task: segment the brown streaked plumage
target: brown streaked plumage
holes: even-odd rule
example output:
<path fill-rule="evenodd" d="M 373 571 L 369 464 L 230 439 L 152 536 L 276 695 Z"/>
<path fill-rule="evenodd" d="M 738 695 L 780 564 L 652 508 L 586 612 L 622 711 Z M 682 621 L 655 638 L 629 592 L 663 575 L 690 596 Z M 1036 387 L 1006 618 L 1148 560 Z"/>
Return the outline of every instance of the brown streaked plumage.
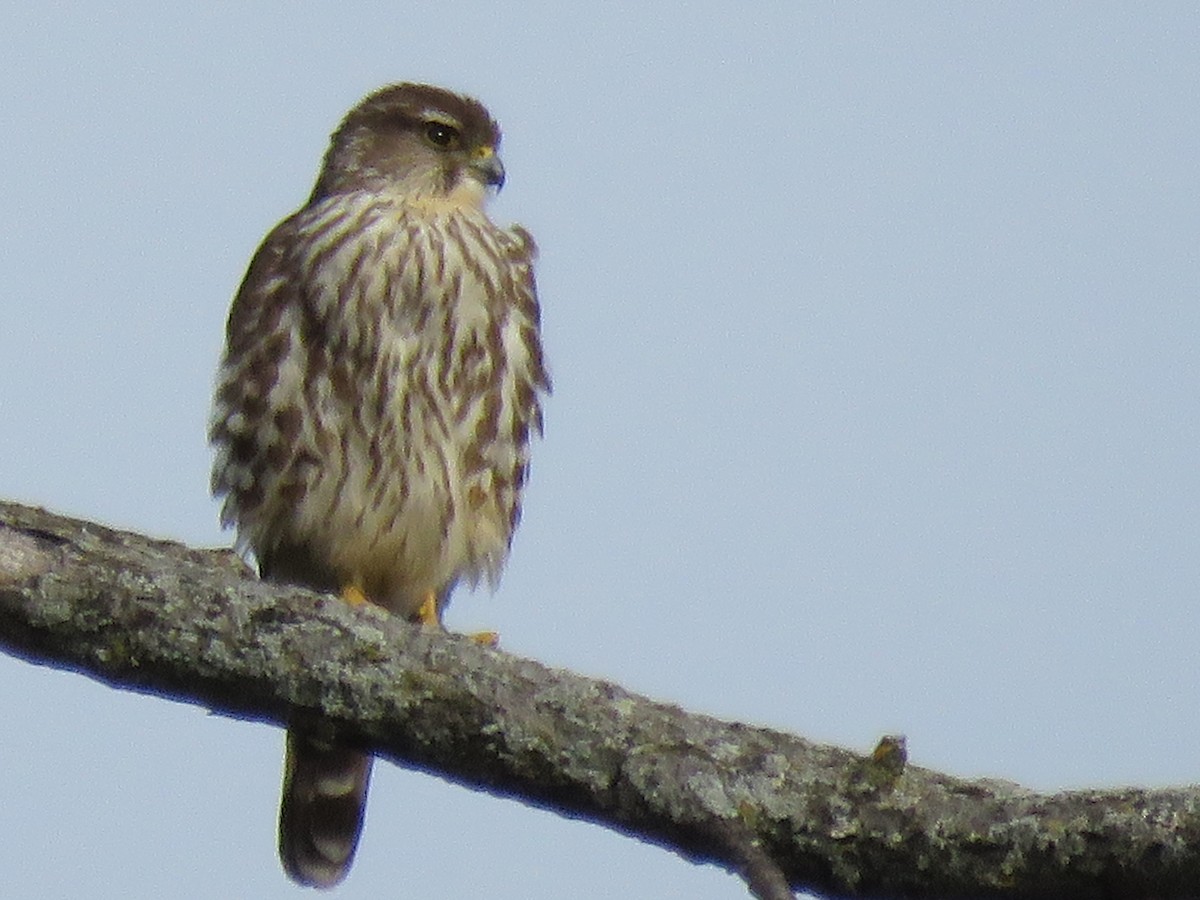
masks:
<path fill-rule="evenodd" d="M 378 90 L 349 112 L 334 134 L 313 192 L 305 205 L 274 228 L 257 251 L 231 308 L 210 433 L 216 452 L 212 488 L 223 501 L 222 522 L 236 527 L 238 545 L 253 551 L 265 578 L 366 599 L 407 618 L 437 621 L 457 581 L 497 580 L 518 522 L 531 433 L 541 431 L 540 399 L 550 388 L 541 353 L 532 238 L 523 229 L 495 227 L 482 209 L 489 189 L 503 184 L 504 171 L 495 153 L 501 132 L 486 110 L 474 100 L 429 85 L 399 84 Z M 301 883 L 328 888 L 345 877 L 358 842 L 371 759 L 342 745 L 318 723 L 295 723 L 289 730 L 280 823 L 280 854 L 288 874 Z"/>

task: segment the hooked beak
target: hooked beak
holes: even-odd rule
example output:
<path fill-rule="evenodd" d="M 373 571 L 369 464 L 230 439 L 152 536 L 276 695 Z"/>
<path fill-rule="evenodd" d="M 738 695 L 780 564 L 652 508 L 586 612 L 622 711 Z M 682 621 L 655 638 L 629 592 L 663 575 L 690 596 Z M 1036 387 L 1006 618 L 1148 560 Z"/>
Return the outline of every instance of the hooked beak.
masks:
<path fill-rule="evenodd" d="M 494 148 L 489 146 L 483 146 L 476 151 L 470 165 L 471 170 L 482 183 L 489 186 L 493 186 L 498 190 L 503 186 L 505 179 L 505 169 Z"/>

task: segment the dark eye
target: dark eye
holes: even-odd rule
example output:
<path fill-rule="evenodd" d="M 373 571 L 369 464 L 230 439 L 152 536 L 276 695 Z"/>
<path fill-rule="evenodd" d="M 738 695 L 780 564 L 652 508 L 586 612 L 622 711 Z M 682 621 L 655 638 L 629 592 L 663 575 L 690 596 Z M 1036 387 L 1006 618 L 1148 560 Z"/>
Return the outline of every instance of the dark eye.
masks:
<path fill-rule="evenodd" d="M 445 123 L 436 121 L 425 122 L 425 135 L 432 144 L 439 147 L 450 147 L 457 143 L 459 134 L 457 129 Z"/>

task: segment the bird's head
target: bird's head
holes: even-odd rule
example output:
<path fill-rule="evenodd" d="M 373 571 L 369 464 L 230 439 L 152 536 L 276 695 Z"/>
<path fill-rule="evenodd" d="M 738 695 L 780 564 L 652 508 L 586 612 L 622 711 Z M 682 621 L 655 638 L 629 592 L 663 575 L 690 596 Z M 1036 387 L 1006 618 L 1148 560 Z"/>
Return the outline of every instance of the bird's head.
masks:
<path fill-rule="evenodd" d="M 334 194 L 358 190 L 394 191 L 414 200 L 482 205 L 489 188 L 500 189 L 506 174 L 497 153 L 501 135 L 497 124 L 480 102 L 440 88 L 419 84 L 398 84 L 382 88 L 364 99 L 347 114 L 333 135 L 311 200 L 319 200 Z"/>

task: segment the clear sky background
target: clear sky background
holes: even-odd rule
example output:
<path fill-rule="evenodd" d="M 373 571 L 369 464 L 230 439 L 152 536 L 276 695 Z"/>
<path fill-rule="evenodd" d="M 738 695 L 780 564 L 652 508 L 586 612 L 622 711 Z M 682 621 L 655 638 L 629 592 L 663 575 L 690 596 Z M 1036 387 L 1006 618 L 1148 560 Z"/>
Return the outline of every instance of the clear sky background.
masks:
<path fill-rule="evenodd" d="M 261 236 L 307 197 L 330 130 L 359 96 L 391 80 L 425 80 L 478 95 L 504 125 L 508 183 L 493 212 L 537 236 L 546 343 L 555 383 L 515 551 L 497 594 L 459 592 L 448 616 L 454 629 L 496 628 L 509 650 L 699 710 L 867 751 L 884 732 L 906 733 L 912 761 L 960 775 L 1005 777 L 1038 789 L 1200 781 L 1200 528 L 1200 348 L 1200 53 L 1200 13 L 1194 3 L 821 3 L 411 4 L 389 3 L 5 4 L 0 10 L 0 182 L 5 210 L 0 260 L 0 495 L 202 546 L 228 544 L 207 491 L 206 417 L 228 303 Z M 3 657 L 0 664 L 0 862 L 6 897 L 299 898 L 274 857 L 282 733 Z M 364 840 L 340 898 L 729 898 L 745 893 L 734 878 L 612 833 L 385 765 L 377 766 Z"/>

